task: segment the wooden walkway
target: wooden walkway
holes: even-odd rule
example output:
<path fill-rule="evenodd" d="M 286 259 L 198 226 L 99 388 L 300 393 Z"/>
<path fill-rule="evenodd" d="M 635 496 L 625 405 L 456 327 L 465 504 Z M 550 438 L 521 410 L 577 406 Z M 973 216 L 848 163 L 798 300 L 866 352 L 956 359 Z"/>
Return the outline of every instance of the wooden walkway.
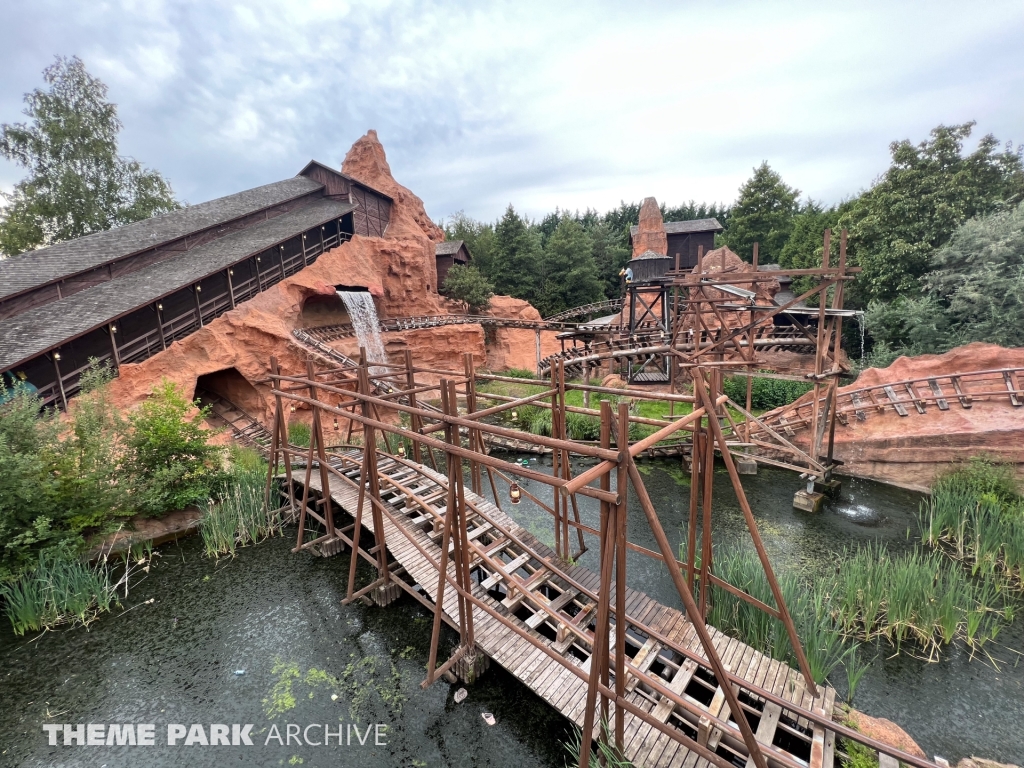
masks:
<path fill-rule="evenodd" d="M 468 534 L 474 553 L 472 573 L 475 594 L 488 605 L 525 628 L 566 660 L 560 664 L 481 609 L 474 610 L 477 647 L 574 723 L 582 727 L 587 686 L 566 665 L 589 669 L 599 575 L 581 566 L 563 564 L 550 549 L 487 500 L 466 490 L 470 510 Z M 436 598 L 441 531 L 447 493 L 445 477 L 425 467 L 381 453 L 379 459 L 381 497 L 391 515 L 383 517 L 387 547 L 396 578 L 408 592 Z M 626 648 L 632 666 L 652 676 L 702 712 L 730 720 L 724 694 L 710 669 L 679 652 L 684 647 L 704 658 L 695 631 L 681 611 L 658 603 L 643 593 L 630 589 L 626 598 Z M 834 735 L 740 687 L 738 697 L 759 742 L 782 751 L 793 763 L 819 768 L 834 768 Z M 737 640 L 710 629 L 717 651 L 732 673 L 796 705 L 831 715 L 836 691 L 822 685 L 816 698 L 806 691 L 802 677 L 786 664 L 769 658 Z M 684 732 L 737 766 L 752 766 L 735 722 L 723 733 L 697 713 L 682 708 L 630 673 L 626 685 L 630 701 L 655 718 Z M 625 717 L 625 754 L 637 766 L 678 766 L 704 768 L 708 762 L 627 710 Z M 336 465 L 350 481 L 331 475 L 330 497 L 352 516 L 356 510 L 361 454 L 358 449 L 342 454 Z M 445 589 L 444 611 L 450 624 L 458 619 L 457 591 Z M 312 472 L 310 490 L 322 494 L 319 472 Z M 368 502 L 362 519 L 372 527 Z M 305 474 L 300 470 L 293 475 L 300 486 Z M 781 765 L 768 751 L 769 765 Z M 565 576 L 552 573 L 555 564 Z M 448 566 L 454 579 L 454 563 Z"/>

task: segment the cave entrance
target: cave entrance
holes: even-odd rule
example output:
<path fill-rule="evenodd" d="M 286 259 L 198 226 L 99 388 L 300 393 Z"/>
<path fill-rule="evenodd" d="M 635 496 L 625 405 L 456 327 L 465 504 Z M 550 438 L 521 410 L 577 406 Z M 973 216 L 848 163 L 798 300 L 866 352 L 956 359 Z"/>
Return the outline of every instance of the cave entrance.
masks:
<path fill-rule="evenodd" d="M 253 385 L 233 367 L 199 376 L 196 382 L 195 397 L 205 406 L 211 406 L 214 413 L 229 421 L 231 412 L 236 412 L 235 419 L 244 414 L 257 419 L 264 410 L 263 399 Z"/>
<path fill-rule="evenodd" d="M 334 325 L 346 325 L 351 323 L 351 319 L 344 303 L 337 293 L 329 295 L 323 294 L 315 294 L 306 298 L 303 303 L 300 314 L 300 322 L 303 327 L 318 327 Z M 343 286 L 335 286 L 336 290 L 342 291 L 361 290 L 365 292 L 366 288 Z"/>

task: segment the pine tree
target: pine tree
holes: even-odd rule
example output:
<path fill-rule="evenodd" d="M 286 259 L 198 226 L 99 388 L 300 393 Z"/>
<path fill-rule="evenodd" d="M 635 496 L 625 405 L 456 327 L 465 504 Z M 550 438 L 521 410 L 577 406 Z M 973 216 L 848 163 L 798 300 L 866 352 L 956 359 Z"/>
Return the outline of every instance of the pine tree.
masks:
<path fill-rule="evenodd" d="M 523 218 L 518 216 L 511 203 L 495 228 L 495 243 L 493 267 L 490 277 L 498 294 L 514 296 L 532 302 L 536 297 L 539 283 L 540 247 L 536 233 L 532 232 Z"/>
<path fill-rule="evenodd" d="M 548 240 L 543 263 L 544 279 L 540 293 L 535 304 L 542 315 L 547 316 L 574 307 L 598 301 L 603 297 L 603 287 L 598 275 L 592 252 L 593 242 L 578 222 L 573 217 L 563 216 Z"/>
<path fill-rule="evenodd" d="M 798 202 L 800 191 L 785 184 L 780 176 L 764 161 L 754 172 L 753 176 L 740 187 L 738 202 L 729 210 L 728 225 L 723 235 L 724 243 L 745 260 L 751 260 L 754 241 L 759 243 L 759 263 L 771 263 L 777 261 L 793 229 L 794 219 L 799 209 Z"/>

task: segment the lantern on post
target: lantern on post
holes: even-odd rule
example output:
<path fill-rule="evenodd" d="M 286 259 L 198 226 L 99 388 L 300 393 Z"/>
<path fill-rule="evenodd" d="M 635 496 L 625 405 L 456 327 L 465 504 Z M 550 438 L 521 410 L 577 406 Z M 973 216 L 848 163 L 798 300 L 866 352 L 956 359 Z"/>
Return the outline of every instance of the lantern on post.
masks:
<path fill-rule="evenodd" d="M 335 431 L 339 431 L 339 423 L 337 417 L 334 417 L 333 422 L 333 430 Z"/>
<path fill-rule="evenodd" d="M 519 504 L 521 500 L 522 493 L 517 483 L 513 482 L 510 486 L 509 493 L 510 499 L 512 504 Z"/>
<path fill-rule="evenodd" d="M 406 458 L 406 450 L 405 445 L 403 440 L 398 446 L 397 453 L 400 458 Z"/>

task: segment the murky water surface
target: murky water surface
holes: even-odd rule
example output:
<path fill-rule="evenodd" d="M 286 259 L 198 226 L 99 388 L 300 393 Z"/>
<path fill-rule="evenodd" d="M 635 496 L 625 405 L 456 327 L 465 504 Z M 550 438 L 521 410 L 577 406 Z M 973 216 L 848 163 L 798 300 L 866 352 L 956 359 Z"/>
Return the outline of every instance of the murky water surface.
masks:
<path fill-rule="evenodd" d="M 456 687 L 442 681 L 422 691 L 430 632 L 430 614 L 407 596 L 385 609 L 341 605 L 347 577 L 347 555 L 326 559 L 290 554 L 291 541 L 279 539 L 240 551 L 236 559 L 217 562 L 203 556 L 197 538 L 161 548 L 156 567 L 130 593 L 121 612 L 103 616 L 89 628 L 16 639 L 5 620 L 0 632 L 0 766 L 256 765 L 437 766 L 563 766 L 568 722 L 501 669 L 493 666 L 460 705 L 453 702 Z M 973 754 L 1021 764 L 1024 753 L 1024 665 L 1010 649 L 1024 649 L 1024 623 L 1019 617 L 991 651 L 999 666 L 954 650 L 932 665 L 906 656 L 886 660 L 884 646 L 858 687 L 856 705 L 870 714 L 891 718 L 905 727 L 927 752 L 954 760 Z M 777 571 L 795 569 L 812 576 L 840 567 L 842 548 L 878 538 L 895 548 L 911 546 L 918 495 L 874 483 L 845 479 L 842 500 L 819 516 L 796 512 L 790 505 L 798 480 L 790 473 L 762 468 L 757 476 L 742 478 L 764 540 Z M 44 723 L 155 723 L 157 747 L 48 746 Z M 647 462 L 645 480 L 674 548 L 682 541 L 689 489 L 677 462 Z M 331 728 L 387 724 L 386 746 L 365 745 L 323 746 L 267 741 L 275 726 L 285 742 L 288 725 L 328 724 Z M 169 724 L 252 724 L 252 746 L 165 746 Z M 680 601 L 662 564 L 629 552 L 629 584 L 672 606 Z M 716 476 L 715 537 L 719 542 L 748 540 L 746 527 L 722 468 Z M 552 541 L 550 518 L 527 500 L 513 507 L 503 498 L 502 507 L 542 539 Z M 629 539 L 648 548 L 656 546 L 635 498 L 630 503 Z M 582 498 L 583 520 L 597 527 L 597 504 Z M 596 567 L 596 552 L 585 553 L 582 564 Z M 308 731 L 310 741 L 322 740 L 322 728 Z M 489 727 L 480 715 L 490 711 L 497 723 Z M 551 495 L 527 483 L 526 488 L 545 499 Z M 446 633 L 444 658 L 456 638 Z"/>

